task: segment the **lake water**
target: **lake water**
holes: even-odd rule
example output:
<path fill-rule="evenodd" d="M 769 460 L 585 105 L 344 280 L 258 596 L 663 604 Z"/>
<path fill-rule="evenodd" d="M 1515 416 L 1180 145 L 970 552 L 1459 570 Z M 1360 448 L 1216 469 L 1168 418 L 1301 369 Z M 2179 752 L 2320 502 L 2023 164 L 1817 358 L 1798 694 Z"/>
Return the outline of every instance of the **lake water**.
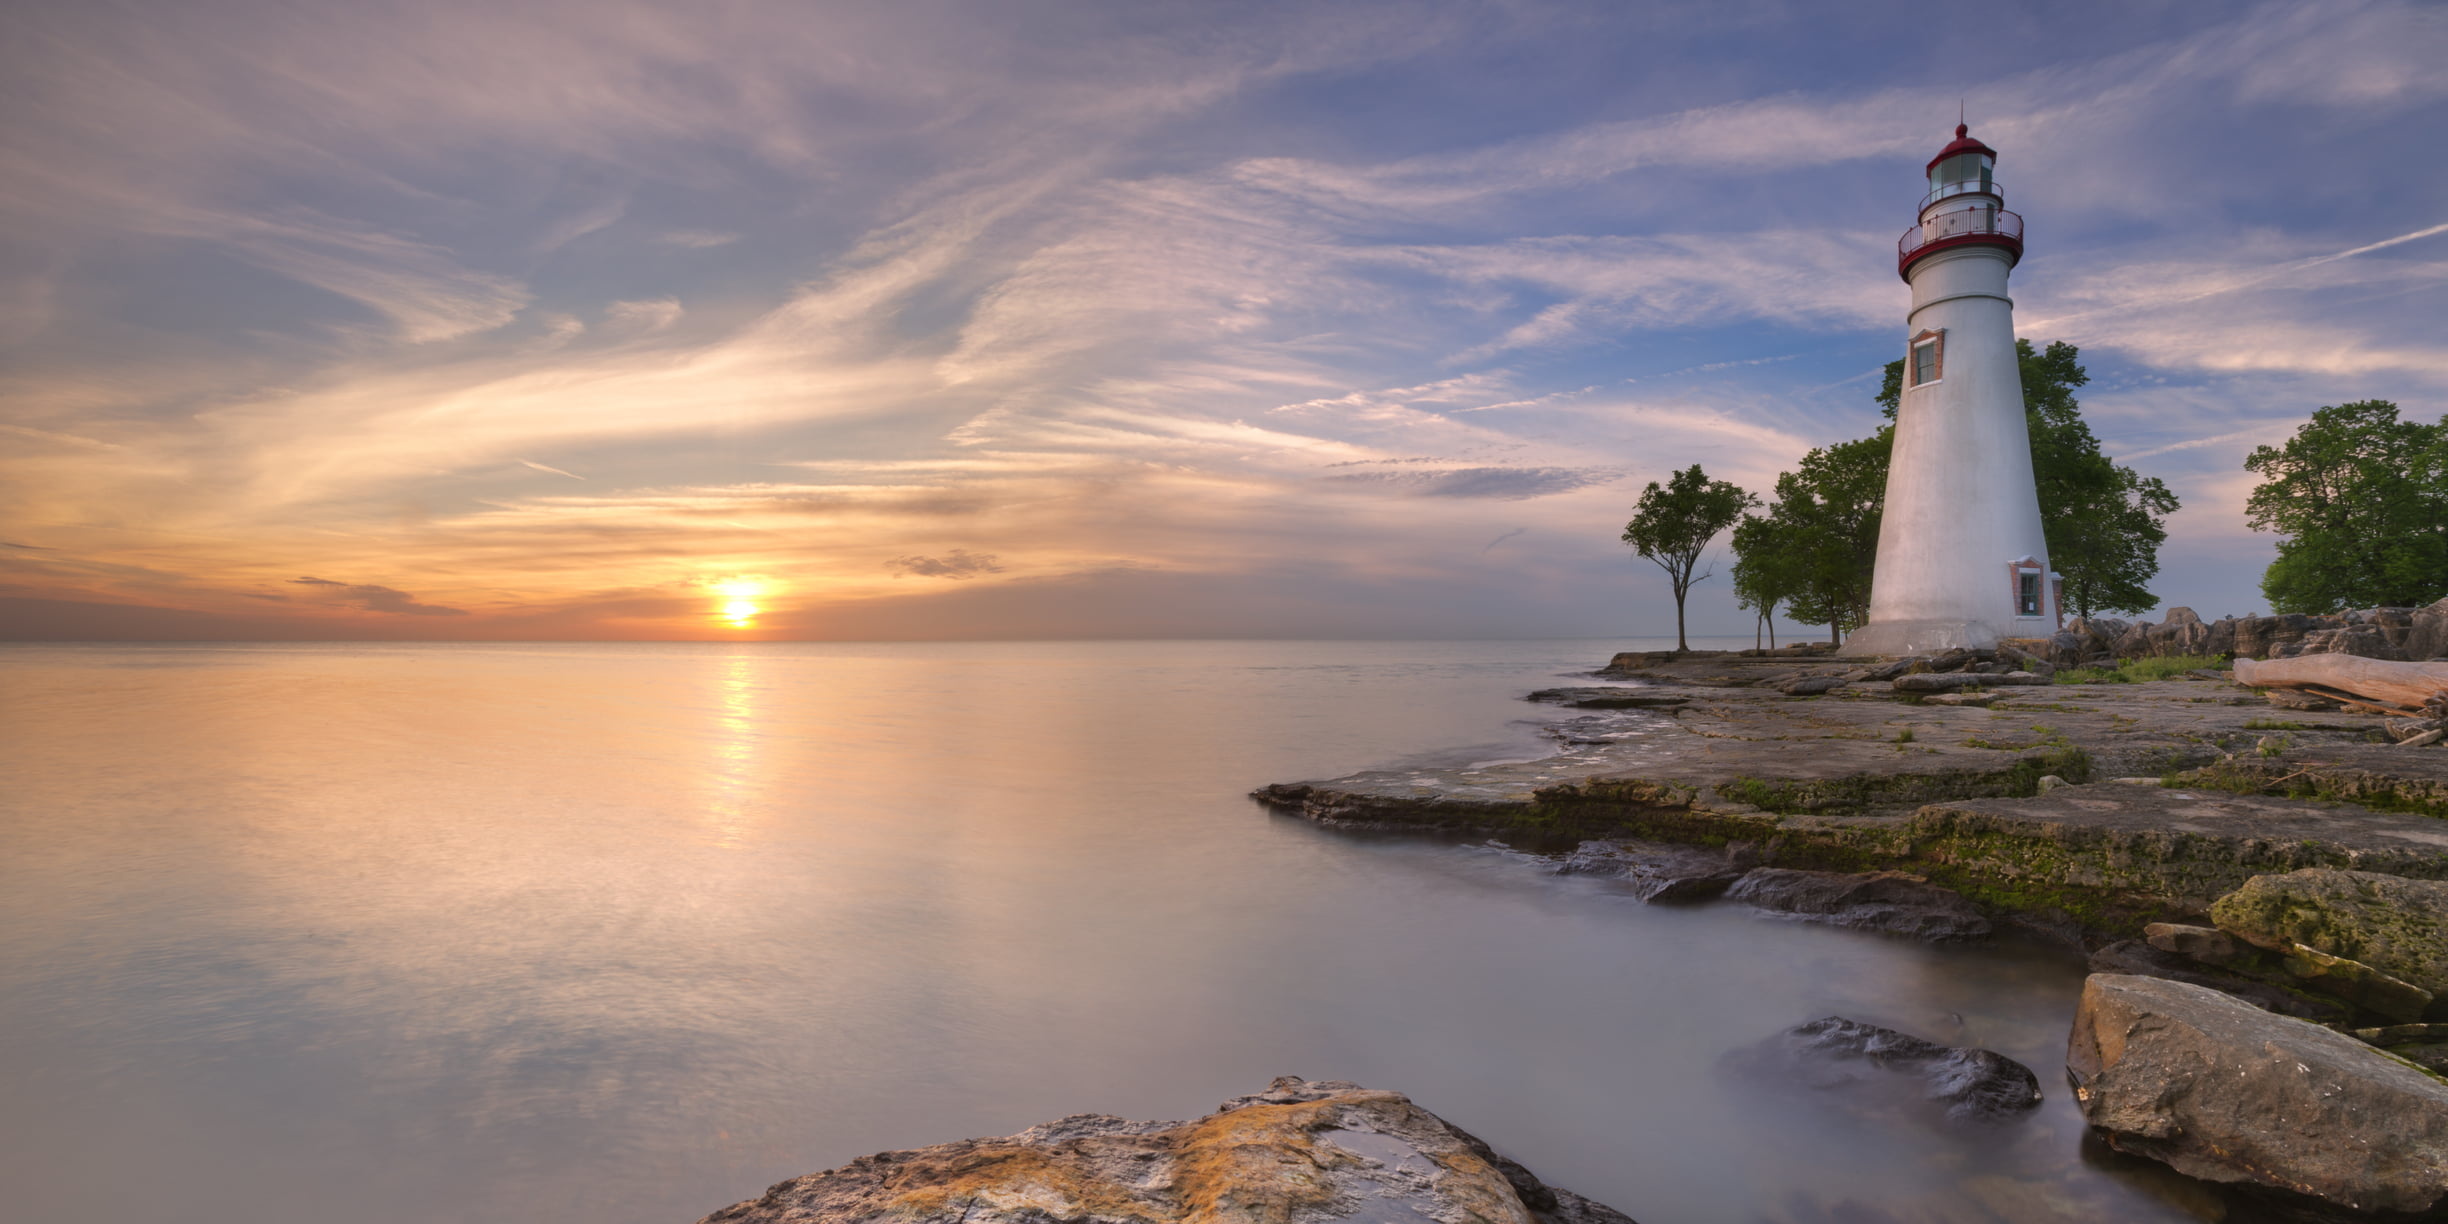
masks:
<path fill-rule="evenodd" d="M 1710 1222 L 2190 1220 L 2186 1184 L 2085 1149 L 2059 1067 L 2081 967 L 2037 948 L 1943 949 L 1767 919 L 1736 905 L 1670 910 L 1492 849 L 1335 833 L 1260 810 L 1251 787 L 1413 759 L 1497 759 L 1541 752 L 1519 695 L 1640 642 L 796 645 L 17 646 L 0 649 L 0 1195 L 13 1219 L 683 1224 L 782 1179 L 877 1151 L 1008 1132 L 1074 1112 L 1189 1118 L 1286 1072 L 1401 1090 L 1553 1180 L 1656 1224 Z M 2038 1070 L 2048 1102 L 2028 1119 L 1970 1135 L 1763 1088 L 1721 1072 L 1727 1052 L 1828 1013 L 2003 1051 Z"/>

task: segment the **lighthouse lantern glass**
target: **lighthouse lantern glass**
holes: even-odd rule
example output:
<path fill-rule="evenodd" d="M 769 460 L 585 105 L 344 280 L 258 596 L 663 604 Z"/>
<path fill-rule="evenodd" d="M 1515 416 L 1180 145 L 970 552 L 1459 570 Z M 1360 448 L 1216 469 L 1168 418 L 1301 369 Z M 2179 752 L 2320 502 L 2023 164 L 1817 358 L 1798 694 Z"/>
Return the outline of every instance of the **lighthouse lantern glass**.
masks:
<path fill-rule="evenodd" d="M 1976 183 L 1985 190 L 1992 185 L 1993 163 L 1989 157 L 1976 153 L 1965 153 L 1942 160 L 1930 173 L 1930 184 L 1933 190 L 1956 184 Z"/>

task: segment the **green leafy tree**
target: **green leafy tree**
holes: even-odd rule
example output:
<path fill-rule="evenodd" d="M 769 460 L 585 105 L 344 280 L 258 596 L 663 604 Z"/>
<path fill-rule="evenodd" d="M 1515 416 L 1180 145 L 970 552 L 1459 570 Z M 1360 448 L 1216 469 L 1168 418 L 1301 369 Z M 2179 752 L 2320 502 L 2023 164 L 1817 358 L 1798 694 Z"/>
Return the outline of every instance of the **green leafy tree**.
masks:
<path fill-rule="evenodd" d="M 2145 585 L 2159 570 L 2157 551 L 2165 539 L 2164 519 L 2181 507 L 2178 498 L 2157 478 L 2144 476 L 2107 458 L 2081 414 L 2073 390 L 2089 382 L 2075 346 L 2058 341 L 2038 350 L 2028 339 L 2017 339 L 2018 366 L 2045 538 L 2051 565 L 2064 579 L 2064 600 L 2071 612 L 2086 617 L 2108 611 L 2141 612 L 2156 606 L 2159 600 Z M 1878 399 L 1891 420 L 1900 405 L 1904 361 L 1889 362 Z"/>
<path fill-rule="evenodd" d="M 1773 525 L 1765 517 L 1746 517 L 1734 530 L 1732 544 L 1737 559 L 1731 575 L 1739 606 L 1755 611 L 1755 646 L 1759 645 L 1761 630 L 1765 629 L 1766 645 L 1775 647 L 1774 617 L 1778 607 L 1788 601 L 1800 584 L 1787 551 L 1778 548 Z"/>
<path fill-rule="evenodd" d="M 1832 643 L 1867 620 L 1893 430 L 1884 426 L 1872 437 L 1811 450 L 1794 471 L 1780 474 L 1767 512 L 1735 528 L 1737 590 L 1761 599 L 1773 591 L 1782 598 L 1794 620 L 1829 625 Z"/>
<path fill-rule="evenodd" d="M 1668 573 L 1677 610 L 1678 650 L 1688 650 L 1685 628 L 1685 603 L 1690 586 L 1712 575 L 1696 572 L 1710 543 L 1741 519 L 1744 511 L 1758 503 L 1754 496 L 1730 482 L 1711 480 L 1698 464 L 1672 474 L 1664 487 L 1653 481 L 1647 485 L 1621 538 L 1640 555 L 1655 562 Z"/>
<path fill-rule="evenodd" d="M 2274 611 L 2320 613 L 2356 608 L 2426 604 L 2448 594 L 2448 418 L 2431 425 L 2400 419 L 2396 404 L 2369 400 L 2319 408 L 2283 447 L 2258 446 L 2244 464 L 2264 480 L 2247 498 L 2248 521 L 2255 529 L 2282 534 L 2277 557 L 2265 573 L 2261 586 Z"/>

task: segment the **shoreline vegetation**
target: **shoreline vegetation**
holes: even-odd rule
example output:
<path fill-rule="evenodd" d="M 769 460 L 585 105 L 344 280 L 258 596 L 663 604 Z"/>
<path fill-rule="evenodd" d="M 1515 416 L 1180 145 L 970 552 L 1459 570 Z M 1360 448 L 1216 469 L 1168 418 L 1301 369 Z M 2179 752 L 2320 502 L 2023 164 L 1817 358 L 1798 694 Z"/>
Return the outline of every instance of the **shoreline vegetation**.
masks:
<path fill-rule="evenodd" d="M 2448 599 L 2424 609 L 2203 621 L 2181 608 L 2160 625 L 2081 620 L 2054 638 L 1903 660 L 1846 657 L 1819 643 L 1776 650 L 1625 652 L 1591 675 L 1609 684 L 1539 690 L 1525 699 L 1575 712 L 1545 729 L 1561 750 L 1536 760 L 1451 769 L 1406 768 L 1263 786 L 1252 797 L 1270 809 L 1326 825 L 1495 841 L 1545 857 L 1554 872 L 1618 876 L 1651 903 L 1743 902 L 1798 918 L 1927 939 L 1972 940 L 2014 930 L 2086 957 L 2092 972 L 2070 1035 L 2066 1071 L 2087 1122 L 2109 1146 L 2216 1184 L 2269 1219 L 2448 1220 L 2448 749 L 2438 748 L 2445 697 L 2410 712 L 2294 688 L 2256 689 L 2236 682 L 2225 658 L 2448 657 Z"/>

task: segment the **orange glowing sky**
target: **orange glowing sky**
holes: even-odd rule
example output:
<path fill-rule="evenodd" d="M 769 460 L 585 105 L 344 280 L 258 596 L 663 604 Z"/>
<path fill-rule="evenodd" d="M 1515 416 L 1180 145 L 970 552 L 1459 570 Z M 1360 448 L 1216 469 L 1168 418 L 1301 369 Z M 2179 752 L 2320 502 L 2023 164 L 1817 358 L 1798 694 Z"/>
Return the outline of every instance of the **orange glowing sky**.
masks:
<path fill-rule="evenodd" d="M 1692 461 L 1759 490 L 1806 449 L 1874 428 L 1876 371 L 1901 345 L 1904 296 L 1891 248 L 1918 200 L 1920 167 L 1966 104 L 2032 237 L 2016 286 L 2024 334 L 2084 346 L 2089 416 L 2112 450 L 2184 495 L 2159 591 L 2208 614 L 2252 610 L 2270 542 L 2243 528 L 2241 456 L 2325 403 L 2380 396 L 2430 420 L 2448 383 L 2448 175 L 2406 135 L 2448 129 L 2448 38 L 2436 7 L 2362 2 L 1988 15 L 1981 37 L 1914 18 L 1926 8 L 1385 4 L 1183 6 L 442 0 L 411 6 L 201 0 L 143 10 L 52 3 L 12 14 L 0 167 L 0 637 L 871 638 L 1284 635 L 1551 635 L 1656 632 L 1672 616 L 1659 577 L 1615 542 L 1639 484 Z M 1695 593 L 1696 631 L 1747 632 L 1720 579 Z"/>

